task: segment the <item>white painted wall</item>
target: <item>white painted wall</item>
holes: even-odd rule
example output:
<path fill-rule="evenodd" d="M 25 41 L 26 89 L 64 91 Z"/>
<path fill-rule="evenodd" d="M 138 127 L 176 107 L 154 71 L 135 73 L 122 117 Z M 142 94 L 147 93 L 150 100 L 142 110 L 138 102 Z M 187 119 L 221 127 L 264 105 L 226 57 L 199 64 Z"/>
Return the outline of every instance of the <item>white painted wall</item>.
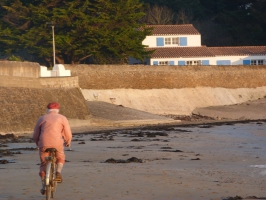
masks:
<path fill-rule="evenodd" d="M 210 60 L 210 65 L 217 65 L 216 62 L 218 60 L 229 60 L 231 61 L 231 65 L 243 65 L 243 60 L 264 60 L 264 64 L 266 64 L 266 56 L 218 56 L 216 57 L 215 57 L 211 59 Z"/>
<path fill-rule="evenodd" d="M 157 62 L 164 61 L 174 61 L 174 65 L 178 65 L 178 61 L 186 61 L 209 60 L 209 65 L 217 65 L 217 60 L 229 60 L 231 61 L 231 65 L 243 65 L 243 60 L 264 60 L 264 64 L 266 65 L 266 56 L 219 56 L 215 57 L 202 57 L 184 58 L 157 58 L 151 59 L 150 64 L 151 65 L 153 65 L 153 61 L 159 61 Z M 149 63 L 148 61 L 147 64 Z"/>
<path fill-rule="evenodd" d="M 51 72 L 49 69 L 48 71 L 46 66 L 40 66 L 40 77 L 51 77 Z"/>
<path fill-rule="evenodd" d="M 151 65 L 153 65 L 153 61 L 159 61 L 157 62 L 164 61 L 174 61 L 174 65 L 178 65 L 178 61 L 189 61 L 208 60 L 214 59 L 215 58 L 205 57 L 194 57 L 192 58 L 157 58 L 151 59 L 150 64 Z"/>
<path fill-rule="evenodd" d="M 40 77 L 49 77 L 66 76 L 71 76 L 71 71 L 69 70 L 65 70 L 65 69 L 64 65 L 60 64 L 56 64 L 55 66 L 54 64 L 53 70 L 47 70 L 47 67 L 45 66 L 40 66 Z"/>
<path fill-rule="evenodd" d="M 65 70 L 65 68 L 63 64 L 55 64 L 53 68 L 53 71 L 55 71 L 57 76 L 71 76 L 71 74 L 70 70 Z"/>
<path fill-rule="evenodd" d="M 157 47 L 156 40 L 156 38 L 160 37 L 161 39 L 162 37 L 165 38 L 182 37 L 187 37 L 187 46 L 201 46 L 201 35 L 170 35 L 168 36 L 148 36 L 144 39 L 142 43 L 143 45 L 147 45 L 149 47 Z M 177 47 L 180 45 L 165 45 L 162 47 Z"/>

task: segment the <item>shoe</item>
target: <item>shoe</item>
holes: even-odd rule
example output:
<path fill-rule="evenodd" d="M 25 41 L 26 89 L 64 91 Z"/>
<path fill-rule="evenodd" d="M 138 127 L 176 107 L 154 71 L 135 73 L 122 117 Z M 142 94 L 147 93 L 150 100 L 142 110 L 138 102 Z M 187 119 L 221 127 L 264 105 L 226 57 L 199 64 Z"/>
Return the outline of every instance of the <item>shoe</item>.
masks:
<path fill-rule="evenodd" d="M 42 195 L 45 195 L 46 194 L 46 190 L 42 189 L 40 191 Z"/>
<path fill-rule="evenodd" d="M 40 171 L 42 172 L 39 172 L 39 176 L 42 178 L 46 177 L 45 176 L 45 172 L 44 171 Z"/>
<path fill-rule="evenodd" d="M 56 176 L 55 181 L 59 183 L 62 183 L 62 178 L 61 173 L 57 172 L 56 171 Z"/>

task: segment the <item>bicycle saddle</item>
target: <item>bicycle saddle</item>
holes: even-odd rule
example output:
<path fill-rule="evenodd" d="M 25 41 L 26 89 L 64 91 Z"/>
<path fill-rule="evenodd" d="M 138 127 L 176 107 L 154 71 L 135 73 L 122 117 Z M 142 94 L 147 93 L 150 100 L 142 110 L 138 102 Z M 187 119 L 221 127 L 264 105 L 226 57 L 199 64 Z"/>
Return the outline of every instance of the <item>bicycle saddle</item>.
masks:
<path fill-rule="evenodd" d="M 55 152 L 58 151 L 54 148 L 48 148 L 44 151 L 47 152 Z"/>

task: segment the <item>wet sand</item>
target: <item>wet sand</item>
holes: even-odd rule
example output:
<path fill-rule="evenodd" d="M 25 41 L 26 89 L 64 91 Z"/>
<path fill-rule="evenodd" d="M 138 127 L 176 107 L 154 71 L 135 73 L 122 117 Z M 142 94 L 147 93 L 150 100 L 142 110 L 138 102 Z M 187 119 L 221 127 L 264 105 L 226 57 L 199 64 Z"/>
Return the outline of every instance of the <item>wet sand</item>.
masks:
<path fill-rule="evenodd" d="M 59 185 L 56 199 L 80 199 L 109 200 L 114 199 L 128 200 L 139 199 L 148 200 L 207 199 L 217 200 L 241 197 L 247 199 L 265 198 L 266 182 L 265 184 L 266 166 L 265 160 L 266 122 L 257 122 L 216 125 L 193 125 L 182 127 L 169 126 L 165 127 L 156 126 L 152 129 L 138 128 L 121 130 L 103 131 L 85 134 L 74 134 L 71 150 L 66 149 L 67 161 L 63 171 L 63 183 Z M 46 199 L 40 193 L 40 181 L 38 175 L 38 152 L 33 144 L 27 136 L 16 138 L 11 137 L 1 140 L 2 145 L 1 149 L 10 149 L 12 156 L 2 154 L 1 158 L 11 162 L 0 166 L 1 175 L 0 190 L 0 199 L 20 200 L 33 199 Z"/>
<path fill-rule="evenodd" d="M 151 125 L 147 126 L 121 127 L 103 127 L 99 126 L 83 127 L 75 127 L 71 150 L 66 149 L 66 164 L 63 170 L 63 183 L 59 184 L 56 199 L 63 200 L 81 199 L 104 200 L 131 200 L 135 199 L 148 200 L 215 200 L 244 199 L 266 199 L 266 158 L 266 124 L 265 119 L 261 119 L 261 114 L 255 119 L 225 119 L 219 120 L 205 117 L 183 117 L 181 123 Z M 0 137 L 0 158 L 1 162 L 0 167 L 1 176 L 0 189 L 0 200 L 14 200 L 45 199 L 40 193 L 40 180 L 38 176 L 39 161 L 38 152 L 28 133 L 18 135 L 8 135 Z M 242 115 L 248 116 L 248 112 Z M 211 114 L 212 109 L 208 109 Z M 246 109 L 241 109 L 242 113 Z"/>

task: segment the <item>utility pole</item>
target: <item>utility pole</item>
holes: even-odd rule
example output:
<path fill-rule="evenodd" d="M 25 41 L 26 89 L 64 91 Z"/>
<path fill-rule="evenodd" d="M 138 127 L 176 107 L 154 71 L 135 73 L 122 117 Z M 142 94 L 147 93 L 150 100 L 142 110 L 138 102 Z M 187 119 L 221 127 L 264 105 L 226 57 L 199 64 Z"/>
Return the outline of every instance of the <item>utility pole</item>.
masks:
<path fill-rule="evenodd" d="M 52 27 L 52 31 L 53 43 L 53 65 L 54 67 L 56 63 L 55 60 L 55 40 L 54 27 L 54 25 L 55 27 L 54 22 L 46 22 L 46 24 L 51 26 Z"/>

